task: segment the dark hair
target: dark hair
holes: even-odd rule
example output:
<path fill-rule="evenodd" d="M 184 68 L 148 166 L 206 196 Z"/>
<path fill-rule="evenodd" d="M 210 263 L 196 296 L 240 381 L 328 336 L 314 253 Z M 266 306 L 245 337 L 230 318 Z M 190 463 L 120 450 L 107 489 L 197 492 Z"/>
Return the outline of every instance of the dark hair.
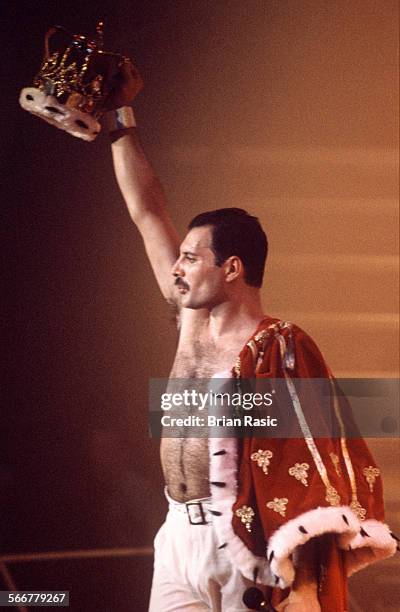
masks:
<path fill-rule="evenodd" d="M 263 279 L 264 268 L 268 250 L 268 244 L 267 237 L 257 217 L 249 215 L 245 210 L 237 208 L 223 208 L 213 211 L 208 211 L 200 214 L 193 218 L 188 227 L 189 230 L 194 228 L 208 225 L 212 227 L 212 249 L 214 253 L 217 265 L 221 266 L 225 260 L 231 256 L 236 256 L 240 258 L 243 264 L 245 272 L 244 280 L 249 286 L 261 287 Z"/>

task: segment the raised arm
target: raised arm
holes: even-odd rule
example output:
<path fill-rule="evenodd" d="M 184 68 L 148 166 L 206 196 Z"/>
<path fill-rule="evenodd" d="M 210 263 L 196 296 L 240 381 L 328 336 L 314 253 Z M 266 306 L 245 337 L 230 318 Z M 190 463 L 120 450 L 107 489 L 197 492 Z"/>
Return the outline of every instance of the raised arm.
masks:
<path fill-rule="evenodd" d="M 111 132 L 113 160 L 117 181 L 132 219 L 136 225 L 143 239 L 146 251 L 155 275 L 163 295 L 169 301 L 174 301 L 174 287 L 171 269 L 179 254 L 179 238 L 167 211 L 165 197 L 160 183 L 151 165 L 147 159 L 140 143 L 136 127 L 115 130 Z M 125 63 L 121 69 L 121 81 L 115 93 L 110 99 L 109 106 L 116 108 L 130 104 L 142 87 L 142 82 L 139 75 L 131 63 Z"/>

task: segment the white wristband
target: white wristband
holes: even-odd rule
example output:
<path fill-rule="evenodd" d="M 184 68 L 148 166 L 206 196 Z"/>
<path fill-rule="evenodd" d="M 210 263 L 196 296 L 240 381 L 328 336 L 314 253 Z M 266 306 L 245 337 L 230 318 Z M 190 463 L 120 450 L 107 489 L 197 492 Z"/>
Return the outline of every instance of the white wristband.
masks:
<path fill-rule="evenodd" d="M 124 106 L 117 109 L 110 111 L 106 113 L 106 123 L 109 133 L 119 130 L 129 128 L 136 127 L 136 123 L 135 118 L 132 107 L 128 106 Z"/>

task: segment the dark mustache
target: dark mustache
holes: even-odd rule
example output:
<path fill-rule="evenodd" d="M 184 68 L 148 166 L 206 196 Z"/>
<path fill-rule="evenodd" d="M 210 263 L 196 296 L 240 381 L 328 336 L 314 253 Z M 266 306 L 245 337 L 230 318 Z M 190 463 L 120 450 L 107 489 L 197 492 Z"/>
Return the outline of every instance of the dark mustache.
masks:
<path fill-rule="evenodd" d="M 181 286 L 181 287 L 186 289 L 189 290 L 189 286 L 182 278 L 178 277 L 177 277 L 174 284 L 176 285 L 174 286 Z"/>

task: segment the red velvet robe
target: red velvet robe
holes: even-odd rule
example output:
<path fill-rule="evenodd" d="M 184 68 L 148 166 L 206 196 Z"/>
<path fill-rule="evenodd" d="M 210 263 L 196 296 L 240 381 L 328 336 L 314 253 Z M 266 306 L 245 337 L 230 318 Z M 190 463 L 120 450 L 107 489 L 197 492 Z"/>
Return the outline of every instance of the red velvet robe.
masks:
<path fill-rule="evenodd" d="M 292 559 L 293 549 L 316 537 L 318 592 L 323 612 L 342 612 L 347 609 L 347 576 L 376 560 L 392 555 L 396 549 L 396 540 L 384 522 L 383 495 L 380 473 L 363 439 L 339 437 L 314 439 L 304 435 L 300 438 L 271 438 L 248 437 L 241 440 L 218 438 L 210 439 L 210 470 L 213 500 L 216 511 L 215 525 L 221 542 L 233 562 L 245 576 L 273 587 L 272 602 L 276 604 L 286 596 L 295 575 Z M 291 382 L 295 378 L 332 378 L 320 352 L 310 337 L 294 325 L 266 317 L 241 352 L 232 374 L 237 378 L 267 378 L 284 380 L 293 400 L 293 420 L 304 410 Z M 346 420 L 346 402 L 336 399 L 335 409 L 339 421 Z"/>

